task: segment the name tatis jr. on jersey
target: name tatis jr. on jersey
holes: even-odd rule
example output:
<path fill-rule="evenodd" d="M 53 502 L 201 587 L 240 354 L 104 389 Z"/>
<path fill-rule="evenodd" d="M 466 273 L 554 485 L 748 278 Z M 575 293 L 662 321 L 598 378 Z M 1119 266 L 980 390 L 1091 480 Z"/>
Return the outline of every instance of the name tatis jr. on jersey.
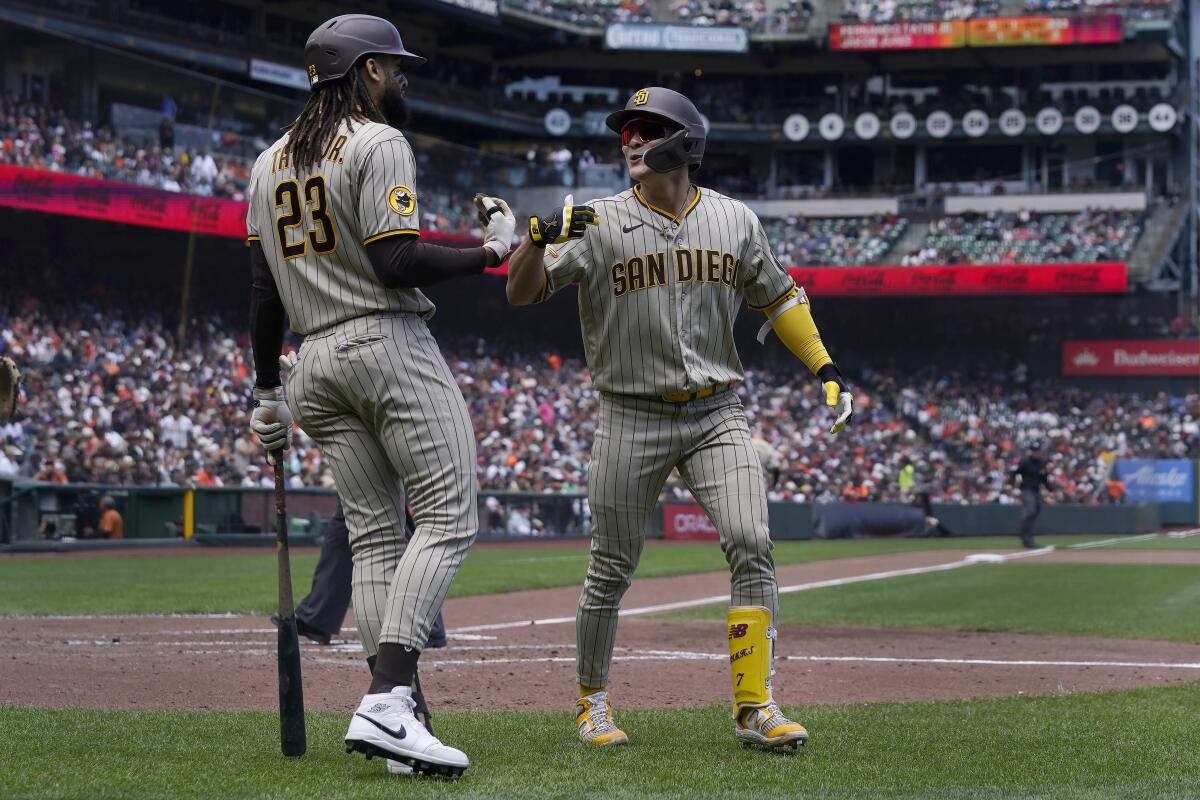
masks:
<path fill-rule="evenodd" d="M 343 148 L 347 141 L 347 135 L 340 135 L 333 138 L 322 153 L 320 161 L 328 160 L 338 164 L 343 164 Z M 273 150 L 272 159 L 272 173 L 290 168 L 290 151 L 286 148 L 278 148 Z"/>
<path fill-rule="evenodd" d="M 734 290 L 738 289 L 741 260 L 730 253 L 712 249 L 677 249 L 673 254 L 676 283 L 692 282 L 720 284 Z M 610 269 L 611 281 L 614 297 L 621 297 L 627 294 L 667 284 L 666 254 L 660 251 L 636 256 L 613 263 Z"/>

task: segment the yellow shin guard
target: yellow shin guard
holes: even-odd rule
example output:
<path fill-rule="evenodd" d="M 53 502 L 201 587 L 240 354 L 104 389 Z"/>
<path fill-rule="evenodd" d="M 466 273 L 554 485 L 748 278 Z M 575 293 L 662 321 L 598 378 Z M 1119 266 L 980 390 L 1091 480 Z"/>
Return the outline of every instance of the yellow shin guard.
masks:
<path fill-rule="evenodd" d="M 746 706 L 764 706 L 771 701 L 771 675 L 775 630 L 771 623 L 770 611 L 763 606 L 730 607 L 727 615 L 730 658 L 735 708 Z"/>

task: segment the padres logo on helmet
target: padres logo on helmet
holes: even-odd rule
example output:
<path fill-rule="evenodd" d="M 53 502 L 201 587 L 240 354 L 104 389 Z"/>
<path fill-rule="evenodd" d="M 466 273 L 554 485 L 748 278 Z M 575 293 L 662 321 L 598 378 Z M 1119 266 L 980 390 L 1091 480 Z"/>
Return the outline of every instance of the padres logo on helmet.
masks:
<path fill-rule="evenodd" d="M 401 216 L 409 216 L 416 210 L 416 194 L 406 186 L 398 185 L 391 188 L 388 193 L 387 200 L 389 206 L 393 211 Z"/>
<path fill-rule="evenodd" d="M 649 90 L 645 89 L 641 89 L 633 96 L 633 104 L 636 106 L 640 106 L 646 104 L 649 99 Z"/>

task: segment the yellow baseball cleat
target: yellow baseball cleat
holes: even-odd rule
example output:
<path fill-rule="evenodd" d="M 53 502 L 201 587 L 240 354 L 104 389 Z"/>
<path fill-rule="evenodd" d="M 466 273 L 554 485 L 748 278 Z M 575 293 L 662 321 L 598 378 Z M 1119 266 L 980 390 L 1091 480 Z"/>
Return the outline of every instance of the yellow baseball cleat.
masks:
<path fill-rule="evenodd" d="M 598 691 L 580 698 L 577 702 L 576 710 L 577 714 L 576 721 L 580 740 L 586 745 L 601 746 L 628 744 L 627 734 L 617 727 L 614 722 L 607 691 Z"/>
<path fill-rule="evenodd" d="M 766 748 L 775 748 L 790 746 L 794 749 L 807 742 L 809 735 L 805 727 L 788 719 L 782 712 L 773 698 L 766 706 L 740 708 L 735 716 L 735 732 L 739 741 L 746 745 L 754 745 Z"/>

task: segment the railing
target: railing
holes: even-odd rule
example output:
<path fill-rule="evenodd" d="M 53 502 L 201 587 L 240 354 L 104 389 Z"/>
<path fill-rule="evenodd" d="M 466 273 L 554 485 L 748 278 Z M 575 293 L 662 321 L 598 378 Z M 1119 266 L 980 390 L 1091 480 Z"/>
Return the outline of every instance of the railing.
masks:
<path fill-rule="evenodd" d="M 175 539 L 210 534 L 274 534 L 275 518 L 272 487 L 158 487 L 47 483 L 0 475 L 0 545 L 49 540 L 62 541 L 102 538 L 97 532 L 101 498 L 111 497 L 123 519 L 125 539 Z M 480 534 L 506 537 L 589 536 L 592 520 L 585 493 L 544 494 L 488 491 L 479 495 Z M 318 534 L 337 506 L 337 495 L 333 489 L 298 488 L 287 490 L 289 524 L 292 532 Z"/>

